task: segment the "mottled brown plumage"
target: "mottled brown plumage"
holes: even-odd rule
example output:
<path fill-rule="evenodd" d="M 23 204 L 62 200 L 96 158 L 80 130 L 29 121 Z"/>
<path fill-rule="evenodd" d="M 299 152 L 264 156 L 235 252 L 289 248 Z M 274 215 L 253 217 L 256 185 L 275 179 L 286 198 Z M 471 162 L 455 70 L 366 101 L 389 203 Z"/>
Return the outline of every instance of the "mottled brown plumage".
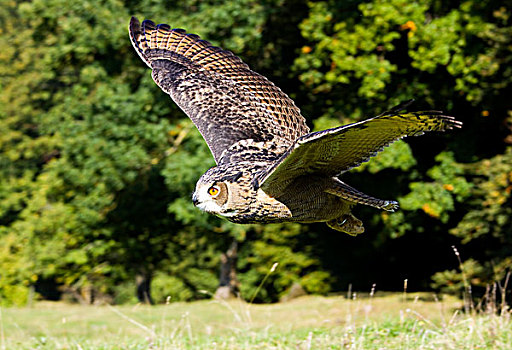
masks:
<path fill-rule="evenodd" d="M 325 222 L 330 228 L 356 235 L 364 231 L 362 223 L 350 213 L 353 204 L 363 204 L 390 211 L 398 207 L 397 202 L 378 199 L 365 194 L 342 182 L 337 176 L 361 164 L 391 143 L 406 136 L 416 136 L 428 131 L 442 131 L 461 126 L 460 122 L 434 111 L 425 112 L 401 113 L 406 105 L 402 105 L 376 117 L 360 122 L 318 132 L 311 133 L 294 102 L 268 79 L 254 72 L 233 53 L 214 46 L 193 34 L 161 24 L 157 25 L 147 19 L 141 23 L 132 17 L 129 28 L 132 44 L 142 59 L 152 70 L 153 79 L 193 121 L 205 139 L 217 163 L 199 179 L 193 197 L 194 204 L 203 210 L 239 223 L 300 222 Z"/>
<path fill-rule="evenodd" d="M 268 79 L 254 72 L 231 52 L 212 46 L 209 42 L 202 40 L 196 35 L 188 34 L 183 29 L 172 29 L 166 24 L 157 25 L 147 20 L 140 23 L 134 17 L 130 24 L 130 34 L 133 45 L 141 57 L 152 69 L 153 79 L 178 105 L 192 120 L 202 134 L 211 150 L 216 161 L 220 160 L 222 152 L 239 140 L 250 139 L 257 141 L 267 141 L 272 140 L 281 144 L 290 146 L 298 137 L 307 133 L 309 129 L 294 102 Z"/>

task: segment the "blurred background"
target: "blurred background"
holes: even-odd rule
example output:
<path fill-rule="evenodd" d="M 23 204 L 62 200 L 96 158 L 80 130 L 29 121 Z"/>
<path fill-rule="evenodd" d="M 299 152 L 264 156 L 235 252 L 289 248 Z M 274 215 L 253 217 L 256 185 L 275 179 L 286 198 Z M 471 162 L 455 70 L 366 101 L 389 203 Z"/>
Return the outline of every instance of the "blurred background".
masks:
<path fill-rule="evenodd" d="M 406 278 L 409 290 L 430 290 L 460 293 L 463 284 L 458 260 L 452 246 L 457 247 L 466 276 L 477 294 L 492 282 L 503 280 L 512 263 L 512 2 L 488 0 L 449 1 L 429 0 L 303 1 L 299 0 L 181 1 L 3 0 L 0 6 L 0 304 L 21 306 L 35 299 L 120 303 L 143 301 L 184 301 L 210 297 L 219 286 L 221 265 L 229 259 L 242 298 L 249 299 L 275 263 L 279 263 L 256 296 L 255 302 L 276 302 L 297 283 L 308 293 L 327 294 L 355 290 L 402 290 Z M 254 70 L 266 76 L 296 101 L 311 127 L 317 130 L 357 121 L 376 115 L 406 99 L 417 99 L 411 110 L 441 109 L 464 123 L 463 129 L 399 141 L 370 162 L 342 177 L 348 184 L 379 198 L 399 200 L 402 209 L 393 214 L 357 205 L 353 213 L 365 223 L 366 232 L 356 238 L 330 230 L 323 224 L 236 225 L 194 209 L 190 197 L 199 176 L 214 164 L 208 148 L 191 122 L 153 82 L 149 70 L 131 47 L 127 28 L 131 15 L 182 28 L 238 55 Z"/>

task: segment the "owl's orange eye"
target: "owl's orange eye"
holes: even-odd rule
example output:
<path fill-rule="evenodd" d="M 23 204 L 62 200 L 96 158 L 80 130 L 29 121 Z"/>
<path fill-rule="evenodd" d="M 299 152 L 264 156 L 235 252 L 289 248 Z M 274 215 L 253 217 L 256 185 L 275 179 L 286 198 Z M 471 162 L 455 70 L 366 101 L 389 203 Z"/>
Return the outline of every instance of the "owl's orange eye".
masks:
<path fill-rule="evenodd" d="M 212 196 L 217 196 L 219 194 L 220 190 L 217 186 L 213 186 L 208 189 L 208 193 Z"/>

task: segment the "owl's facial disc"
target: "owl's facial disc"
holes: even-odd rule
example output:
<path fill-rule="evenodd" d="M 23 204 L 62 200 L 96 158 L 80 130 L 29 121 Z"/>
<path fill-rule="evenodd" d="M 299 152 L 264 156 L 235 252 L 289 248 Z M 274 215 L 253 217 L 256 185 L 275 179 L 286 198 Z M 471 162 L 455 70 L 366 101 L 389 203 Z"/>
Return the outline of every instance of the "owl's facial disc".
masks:
<path fill-rule="evenodd" d="M 194 205 L 205 212 L 227 217 L 233 216 L 237 214 L 238 211 L 227 208 L 228 198 L 229 194 L 227 185 L 223 182 L 218 182 L 211 184 L 198 184 L 192 198 Z"/>

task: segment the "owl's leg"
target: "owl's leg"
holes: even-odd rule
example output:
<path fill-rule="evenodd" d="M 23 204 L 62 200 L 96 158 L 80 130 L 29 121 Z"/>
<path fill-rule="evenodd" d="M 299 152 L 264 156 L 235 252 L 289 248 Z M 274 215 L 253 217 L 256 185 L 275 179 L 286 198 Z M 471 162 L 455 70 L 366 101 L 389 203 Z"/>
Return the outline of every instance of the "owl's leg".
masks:
<path fill-rule="evenodd" d="M 364 232 L 364 227 L 362 222 L 350 213 L 345 214 L 338 218 L 333 220 L 327 221 L 326 224 L 331 228 L 338 231 L 344 232 L 350 235 L 355 236 Z"/>
<path fill-rule="evenodd" d="M 336 196 L 350 202 L 372 206 L 376 208 L 381 209 L 392 212 L 398 209 L 398 203 L 395 201 L 391 201 L 378 199 L 361 192 L 346 184 L 337 178 L 332 178 L 333 182 L 331 187 L 324 191 L 328 193 Z"/>

